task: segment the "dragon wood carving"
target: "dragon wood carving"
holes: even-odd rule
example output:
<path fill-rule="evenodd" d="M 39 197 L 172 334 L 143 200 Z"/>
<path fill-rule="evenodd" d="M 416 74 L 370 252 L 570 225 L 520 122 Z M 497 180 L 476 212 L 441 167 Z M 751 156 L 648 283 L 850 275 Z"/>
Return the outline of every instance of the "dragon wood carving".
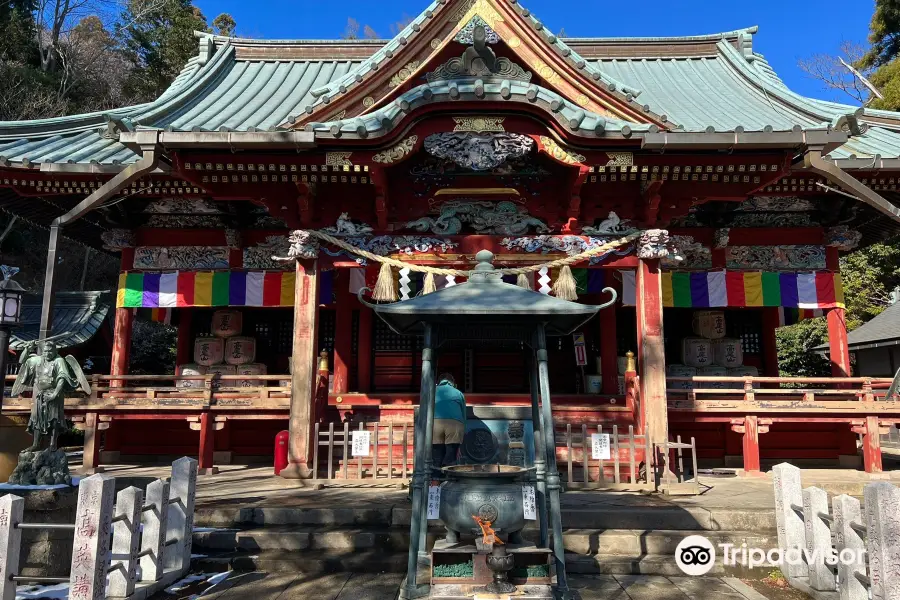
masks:
<path fill-rule="evenodd" d="M 448 132 L 429 135 L 424 142 L 424 149 L 434 157 L 450 160 L 460 166 L 476 171 L 485 171 L 495 168 L 510 159 L 524 156 L 530 152 L 534 146 L 534 140 L 526 135 L 507 133 L 480 134 L 472 132 Z"/>
<path fill-rule="evenodd" d="M 550 232 L 549 227 L 542 221 L 529 215 L 526 209 L 508 201 L 502 201 L 497 203 L 486 201 L 452 201 L 442 204 L 438 218 L 425 217 L 408 223 L 406 227 L 422 232 L 429 231 L 435 234 L 448 235 L 455 235 L 461 232 L 463 224 L 470 225 L 473 230 L 480 234 L 517 235 L 526 233 L 533 229 L 537 232 Z"/>

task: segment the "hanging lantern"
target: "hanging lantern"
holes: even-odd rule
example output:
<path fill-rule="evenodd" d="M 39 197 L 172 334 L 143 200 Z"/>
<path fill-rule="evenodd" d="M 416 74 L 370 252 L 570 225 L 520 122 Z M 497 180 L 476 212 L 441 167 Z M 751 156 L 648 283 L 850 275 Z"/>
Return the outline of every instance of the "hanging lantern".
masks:
<path fill-rule="evenodd" d="M 0 281 L 0 326 L 5 326 L 10 327 L 19 325 L 21 321 L 21 308 L 24 289 L 15 281 L 11 279 L 5 278 Z"/>

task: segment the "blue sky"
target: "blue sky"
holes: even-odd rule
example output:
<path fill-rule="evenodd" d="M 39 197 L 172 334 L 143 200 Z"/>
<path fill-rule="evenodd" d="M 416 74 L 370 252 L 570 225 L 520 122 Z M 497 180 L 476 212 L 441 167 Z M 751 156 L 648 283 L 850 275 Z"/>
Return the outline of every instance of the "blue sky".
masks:
<path fill-rule="evenodd" d="M 755 50 L 764 54 L 784 81 L 795 91 L 812 96 L 843 101 L 847 98 L 823 89 L 819 83 L 808 78 L 797 66 L 798 60 L 817 53 L 835 53 L 843 40 L 865 42 L 873 6 L 872 0 L 817 0 L 813 2 L 790 0 L 649 0 L 621 3 L 590 0 L 522 0 L 523 4 L 554 31 L 564 28 L 567 35 L 573 37 L 694 35 L 725 31 L 756 25 L 761 28 L 754 41 Z M 371 26 L 383 37 L 391 37 L 391 25 L 402 19 L 404 15 L 416 16 L 429 4 L 427 0 L 194 0 L 210 20 L 220 13 L 228 12 L 237 20 L 237 34 L 257 38 L 299 38 L 330 39 L 339 37 L 345 28 L 348 16 Z"/>

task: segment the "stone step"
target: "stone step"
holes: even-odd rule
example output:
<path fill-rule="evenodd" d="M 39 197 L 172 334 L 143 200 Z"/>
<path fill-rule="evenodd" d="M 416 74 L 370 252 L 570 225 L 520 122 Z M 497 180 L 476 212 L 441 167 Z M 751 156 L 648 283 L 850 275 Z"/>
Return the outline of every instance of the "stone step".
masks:
<path fill-rule="evenodd" d="M 775 531 L 775 513 L 773 509 L 702 508 L 671 506 L 621 506 L 604 504 L 587 507 L 564 507 L 562 514 L 563 527 L 599 530 L 616 529 L 715 531 L 749 531 L 770 533 Z M 345 527 L 376 527 L 409 529 L 411 508 L 408 503 L 372 508 L 293 508 L 289 507 L 243 508 L 198 508 L 195 514 L 195 525 L 204 527 L 237 528 L 266 525 L 328 526 Z"/>
<path fill-rule="evenodd" d="M 197 551 L 242 552 L 248 553 L 276 551 L 289 552 L 361 550 L 376 549 L 385 552 L 406 552 L 409 540 L 409 532 L 398 528 L 388 529 L 371 528 L 321 529 L 273 526 L 243 530 L 196 531 L 193 537 L 193 546 Z M 657 555 L 672 556 L 681 540 L 695 532 L 687 531 L 606 530 L 573 529 L 564 531 L 565 550 L 574 554 L 628 557 L 638 560 L 643 557 Z M 753 532 L 737 531 L 733 532 L 711 532 L 706 536 L 715 545 L 728 544 L 769 549 L 777 546 L 777 535 Z M 430 529 L 428 536 L 429 547 L 444 534 L 441 529 Z M 535 540 L 537 531 L 526 531 L 525 538 Z"/>

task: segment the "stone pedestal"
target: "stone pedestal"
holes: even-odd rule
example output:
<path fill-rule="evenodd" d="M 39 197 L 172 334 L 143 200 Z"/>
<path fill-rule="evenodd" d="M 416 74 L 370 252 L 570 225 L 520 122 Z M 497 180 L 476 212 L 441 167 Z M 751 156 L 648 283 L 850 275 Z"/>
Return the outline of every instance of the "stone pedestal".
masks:
<path fill-rule="evenodd" d="M 29 447 L 33 440 L 25 429 L 28 420 L 28 416 L 10 415 L 0 415 L 0 482 L 6 482 L 18 463 L 18 456 L 21 451 Z"/>
<path fill-rule="evenodd" d="M 22 530 L 22 547 L 19 572 L 25 576 L 64 576 L 68 574 L 72 556 L 73 532 L 56 530 Z M 78 487 L 62 487 L 58 489 L 38 489 L 6 485 L 0 488 L 0 497 L 10 494 L 23 498 L 25 502 L 24 522 L 71 524 L 75 523 Z"/>
<path fill-rule="evenodd" d="M 9 483 L 13 485 L 69 485 L 72 481 L 65 452 L 59 449 L 54 451 L 46 449 L 35 451 L 22 451 L 18 457 L 18 464 L 9 478 Z"/>

